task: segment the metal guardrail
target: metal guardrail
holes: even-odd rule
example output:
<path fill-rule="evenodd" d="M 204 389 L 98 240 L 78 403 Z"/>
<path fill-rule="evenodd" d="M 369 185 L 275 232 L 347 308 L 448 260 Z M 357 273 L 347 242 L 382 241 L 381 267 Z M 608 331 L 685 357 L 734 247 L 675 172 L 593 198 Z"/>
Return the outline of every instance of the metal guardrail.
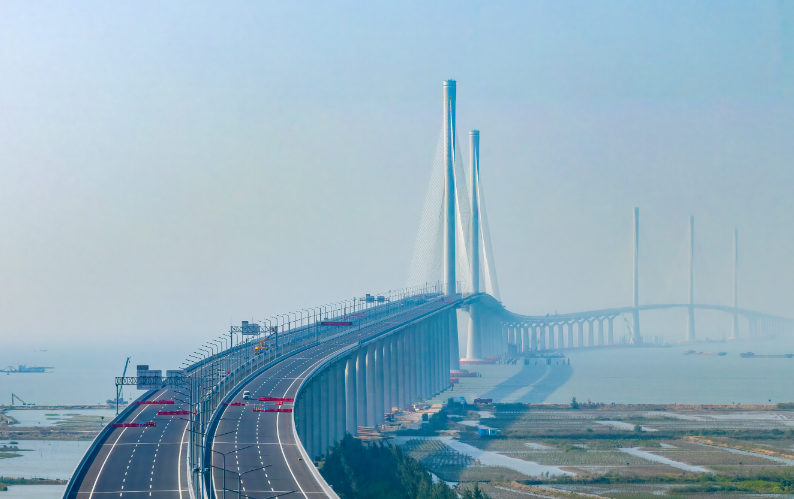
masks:
<path fill-rule="evenodd" d="M 71 495 L 77 496 L 77 492 L 74 488 L 78 482 L 78 478 L 87 471 L 86 466 L 89 462 L 89 458 L 96 452 L 98 447 L 102 445 L 113 429 L 113 423 L 118 423 L 124 419 L 135 410 L 137 404 L 131 403 L 120 413 L 104 427 L 86 450 L 83 455 L 72 474 L 63 494 L 63 499 L 69 499 Z M 157 390 L 149 390 L 140 396 L 135 402 L 148 400 Z"/>

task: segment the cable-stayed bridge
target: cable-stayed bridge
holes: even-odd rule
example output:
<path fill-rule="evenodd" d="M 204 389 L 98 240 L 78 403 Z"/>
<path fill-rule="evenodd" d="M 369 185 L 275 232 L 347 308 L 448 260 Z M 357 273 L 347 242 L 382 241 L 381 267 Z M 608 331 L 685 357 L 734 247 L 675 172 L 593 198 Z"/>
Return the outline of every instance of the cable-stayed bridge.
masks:
<path fill-rule="evenodd" d="M 639 304 L 639 209 L 634 210 L 634 297 L 631 306 L 558 315 L 530 316 L 506 310 L 501 303 L 479 170 L 479 131 L 469 133 L 469 165 L 464 167 L 455 126 L 456 83 L 445 81 L 443 125 L 406 288 L 281 315 L 237 327 L 196 349 L 181 368 L 165 374 L 139 365 L 135 377 L 116 379 L 117 384 L 134 384 L 147 391 L 123 411 L 94 439 L 65 490 L 64 499 L 99 499 L 109 497 L 203 499 L 297 497 L 337 497 L 316 469 L 315 461 L 347 433 L 358 435 L 384 423 L 387 414 L 446 391 L 461 364 L 483 362 L 489 357 L 524 356 L 551 349 L 608 346 L 614 344 L 614 321 L 621 316 L 630 330 L 630 343 L 641 345 L 640 315 L 641 311 L 680 308 L 688 310 L 687 340 L 695 340 L 694 316 L 697 310 L 716 310 L 732 316 L 732 337 L 740 336 L 739 317 L 746 318 L 749 336 L 791 333 L 794 320 L 738 307 L 738 236 L 735 232 L 734 302 L 731 306 L 695 303 L 693 270 L 694 220 L 690 220 L 690 290 L 688 303 Z M 458 324 L 459 310 L 466 322 Z"/>

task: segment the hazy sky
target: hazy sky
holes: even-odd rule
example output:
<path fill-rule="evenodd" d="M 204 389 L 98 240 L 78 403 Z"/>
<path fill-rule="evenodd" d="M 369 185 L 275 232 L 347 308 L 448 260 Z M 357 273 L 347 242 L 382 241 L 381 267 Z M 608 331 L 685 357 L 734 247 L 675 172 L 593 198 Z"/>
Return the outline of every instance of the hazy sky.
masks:
<path fill-rule="evenodd" d="M 225 331 L 230 323 L 404 286 L 442 120 L 442 80 L 458 80 L 458 125 L 461 140 L 471 128 L 481 129 L 481 170 L 502 297 L 512 311 L 539 314 L 631 305 L 632 207 L 641 209 L 641 303 L 687 300 L 687 217 L 696 216 L 696 302 L 731 304 L 732 229 L 740 231 L 740 305 L 794 317 L 794 169 L 794 3 L 785 1 L 548 2 L 43 2 L 0 1 L 0 332 L 3 343 L 36 346 L 91 340 L 92 344 L 141 349 L 155 341 L 189 346 Z M 677 319 L 643 332 L 683 338 L 686 322 Z M 699 328 L 716 332 L 730 326 L 699 319 Z"/>

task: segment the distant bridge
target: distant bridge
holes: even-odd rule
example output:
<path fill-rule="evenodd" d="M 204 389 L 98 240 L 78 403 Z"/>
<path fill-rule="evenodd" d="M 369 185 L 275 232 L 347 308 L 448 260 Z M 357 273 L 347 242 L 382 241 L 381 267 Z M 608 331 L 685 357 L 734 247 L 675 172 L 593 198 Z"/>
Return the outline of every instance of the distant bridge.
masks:
<path fill-rule="evenodd" d="M 556 315 L 530 316 L 508 311 L 501 305 L 479 171 L 479 131 L 469 133 L 469 169 L 464 173 L 455 127 L 456 82 L 444 82 L 443 127 L 410 271 L 409 288 L 284 314 L 235 328 L 196 349 L 182 368 L 163 375 L 140 365 L 136 377 L 116 382 L 136 384 L 147 391 L 100 433 L 86 453 L 65 490 L 64 499 L 101 499 L 108 495 L 188 499 L 225 499 L 227 495 L 257 499 L 280 497 L 337 497 L 315 467 L 315 461 L 347 433 L 357 436 L 360 428 L 376 428 L 394 408 L 405 408 L 447 390 L 462 361 L 479 362 L 486 357 L 530 354 L 539 350 L 614 345 L 614 319 L 624 315 L 634 345 L 641 344 L 640 315 L 641 311 L 686 308 L 689 320 L 686 339 L 695 340 L 694 311 L 715 309 L 733 317 L 732 337 L 739 337 L 739 316 L 747 317 L 750 335 L 790 334 L 794 326 L 792 319 L 739 308 L 737 279 L 738 236 L 735 232 L 734 306 L 695 304 L 691 251 L 689 303 L 640 305 L 638 281 L 639 209 L 634 210 L 634 297 L 632 306 Z M 467 325 L 458 325 L 458 310 L 467 311 Z M 466 345 L 458 345 L 459 329 L 465 332 Z M 690 218 L 690 244 L 694 242 L 694 220 Z"/>

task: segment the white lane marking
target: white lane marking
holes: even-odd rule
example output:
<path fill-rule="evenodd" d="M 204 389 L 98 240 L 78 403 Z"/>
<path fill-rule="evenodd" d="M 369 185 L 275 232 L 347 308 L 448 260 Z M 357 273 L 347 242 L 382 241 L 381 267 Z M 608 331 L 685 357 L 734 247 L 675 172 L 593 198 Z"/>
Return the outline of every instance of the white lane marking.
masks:
<path fill-rule="evenodd" d="M 93 495 L 96 486 L 99 478 L 101 475 L 105 465 L 115 446 L 115 441 L 108 453 L 96 477 L 90 493 L 88 498 L 91 499 Z M 133 421 L 148 407 L 144 405 L 138 415 L 134 416 L 132 420 Z M 167 389 L 160 394 L 152 400 L 156 400 L 167 392 Z M 117 442 L 126 430 L 126 426 L 119 435 L 116 441 Z"/>
<path fill-rule="evenodd" d="M 180 499 L 182 499 L 181 475 L 181 461 L 182 449 L 184 445 L 184 441 L 188 425 L 186 423 L 180 443 L 179 449 L 177 470 L 178 480 L 178 485 L 179 495 Z"/>

